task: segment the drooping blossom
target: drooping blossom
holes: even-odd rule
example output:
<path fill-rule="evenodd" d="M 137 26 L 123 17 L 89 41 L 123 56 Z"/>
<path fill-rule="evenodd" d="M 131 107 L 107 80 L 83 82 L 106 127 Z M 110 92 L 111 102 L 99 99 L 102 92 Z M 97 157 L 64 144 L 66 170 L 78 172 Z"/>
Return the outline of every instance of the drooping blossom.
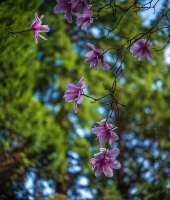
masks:
<path fill-rule="evenodd" d="M 86 88 L 84 80 L 84 77 L 82 77 L 79 82 L 77 87 L 75 84 L 71 83 L 66 84 L 66 87 L 69 89 L 67 90 L 66 91 L 63 98 L 65 98 L 66 103 L 67 102 L 70 102 L 74 100 L 74 109 L 76 114 L 78 110 L 77 104 L 78 104 L 82 103 L 84 96 L 82 95 L 83 91 L 83 89 L 85 89 Z"/>
<path fill-rule="evenodd" d="M 110 178 L 113 176 L 113 170 L 111 169 L 120 169 L 121 167 L 121 166 L 120 162 L 114 159 L 119 153 L 120 152 L 118 148 L 115 148 L 109 151 L 104 148 L 100 148 L 100 152 L 96 154 L 94 154 L 94 159 L 93 157 L 90 161 L 92 165 L 92 169 L 94 170 L 96 166 L 97 168 L 97 169 L 95 173 L 95 176 L 100 176 L 103 171 L 105 175 Z"/>
<path fill-rule="evenodd" d="M 35 18 L 32 22 L 31 27 L 32 25 L 32 29 L 34 33 L 34 35 L 35 43 L 38 44 L 38 36 L 45 40 L 47 40 L 46 38 L 39 34 L 39 32 L 48 32 L 50 31 L 50 27 L 49 29 L 48 25 L 41 25 L 42 23 L 42 21 L 41 21 L 44 16 L 43 14 L 40 18 L 39 20 L 37 13 L 35 13 Z"/>
<path fill-rule="evenodd" d="M 118 135 L 114 132 L 112 131 L 118 127 L 113 126 L 112 124 L 108 124 L 106 123 L 106 119 L 102 120 L 98 122 L 95 123 L 99 124 L 99 126 L 92 128 L 92 133 L 93 133 L 98 136 L 97 137 L 96 139 L 98 139 L 100 143 L 100 146 L 103 147 L 104 147 L 105 142 L 108 140 L 108 141 L 112 148 L 113 148 L 114 144 L 114 140 L 115 141 L 119 139 Z"/>
<path fill-rule="evenodd" d="M 90 65 L 90 69 L 93 65 L 95 68 L 96 71 L 101 63 L 103 70 L 109 70 L 110 68 L 110 66 L 106 63 L 103 61 L 103 52 L 102 50 L 98 50 L 93 44 L 87 43 L 88 46 L 92 48 L 92 51 L 89 52 L 85 55 L 87 63 L 91 64 Z"/>
<path fill-rule="evenodd" d="M 149 61 L 152 61 L 153 59 L 153 57 L 148 47 L 152 45 L 152 43 L 147 41 L 146 39 L 141 39 L 139 40 L 138 40 L 135 42 L 133 47 L 131 47 L 130 51 L 131 51 L 134 57 L 135 57 L 139 56 L 138 60 L 141 61 L 145 55 L 146 57 Z"/>
<path fill-rule="evenodd" d="M 72 14 L 76 15 L 77 23 L 78 26 L 82 25 L 82 30 L 85 29 L 88 31 L 89 31 L 90 26 L 90 22 L 91 24 L 93 20 L 92 17 L 92 12 L 89 5 L 88 6 L 87 0 L 56 0 L 57 2 L 57 4 L 54 9 L 54 12 L 57 13 L 62 12 L 60 13 L 65 13 L 64 17 L 68 20 L 69 23 L 72 23 Z"/>
<path fill-rule="evenodd" d="M 85 31 L 89 32 L 90 26 L 90 25 L 93 21 L 92 14 L 92 12 L 89 8 L 89 10 L 86 14 L 82 15 L 83 14 L 78 14 L 76 20 L 77 20 L 76 24 L 77 22 L 77 26 L 78 26 L 82 25 L 81 29 L 83 30 L 87 30 Z"/>
<path fill-rule="evenodd" d="M 77 15 L 77 14 L 81 15 L 89 13 L 90 7 L 87 2 L 87 0 L 75 0 L 77 1 L 74 0 L 72 3 L 72 10 L 73 14 Z"/>
<path fill-rule="evenodd" d="M 64 17 L 66 18 L 64 19 L 67 19 L 69 23 L 72 23 L 72 15 L 71 17 L 72 11 L 72 0 L 56 0 L 58 4 L 55 6 L 54 11 L 56 13 L 60 13 L 58 12 L 63 13 L 65 13 Z"/>

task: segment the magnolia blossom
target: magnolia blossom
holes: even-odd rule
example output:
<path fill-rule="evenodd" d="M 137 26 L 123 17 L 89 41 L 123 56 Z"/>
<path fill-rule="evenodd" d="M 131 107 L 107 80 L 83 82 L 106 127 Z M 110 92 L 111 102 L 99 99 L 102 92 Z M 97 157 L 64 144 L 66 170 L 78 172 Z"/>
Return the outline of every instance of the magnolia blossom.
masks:
<path fill-rule="evenodd" d="M 92 15 L 92 11 L 89 9 L 89 11 L 84 15 L 82 15 L 78 14 L 76 19 L 77 21 L 77 26 L 83 25 L 82 26 L 82 28 L 80 29 L 85 30 L 88 32 L 89 32 L 90 25 L 93 21 Z"/>
<path fill-rule="evenodd" d="M 105 175 L 110 178 L 111 177 L 113 176 L 113 172 L 112 168 L 115 169 L 120 169 L 121 167 L 121 166 L 120 162 L 114 159 L 119 153 L 120 152 L 118 148 L 115 148 L 109 151 L 104 148 L 100 148 L 100 152 L 96 154 L 94 154 L 94 159 L 93 157 L 90 161 L 92 165 L 92 169 L 94 170 L 96 166 L 97 168 L 97 169 L 95 173 L 95 176 L 100 176 L 103 171 Z"/>
<path fill-rule="evenodd" d="M 58 12 L 65 13 L 64 17 L 66 18 L 64 19 L 67 19 L 69 23 L 72 23 L 72 15 L 71 17 L 72 9 L 72 0 L 57 0 L 57 3 L 59 3 L 55 6 L 54 11 L 56 13 L 60 13 Z"/>
<path fill-rule="evenodd" d="M 75 0 L 77 1 L 73 1 L 72 4 L 72 11 L 75 15 L 79 14 L 84 15 L 82 14 L 87 14 L 89 12 L 90 8 L 87 3 L 87 0 Z"/>
<path fill-rule="evenodd" d="M 93 51 L 88 52 L 85 56 L 86 58 L 87 63 L 91 64 L 90 65 L 90 69 L 93 65 L 95 68 L 96 71 L 101 63 L 103 70 L 109 70 L 110 68 L 110 66 L 106 63 L 103 61 L 103 52 L 102 50 L 98 50 L 93 44 L 87 43 L 88 46 L 92 48 Z"/>
<path fill-rule="evenodd" d="M 41 19 L 45 16 L 43 14 L 39 20 L 37 13 L 35 13 L 35 18 L 32 22 L 31 27 L 32 25 L 32 31 L 33 29 L 35 42 L 37 45 L 38 41 L 38 36 L 45 40 L 47 40 L 46 38 L 39 34 L 39 32 L 48 32 L 50 31 L 50 27 L 49 29 L 48 25 L 41 25 L 42 23 Z"/>
<path fill-rule="evenodd" d="M 140 62 L 145 55 L 146 57 L 149 61 L 151 61 L 153 60 L 153 57 L 149 49 L 147 48 L 152 45 L 152 43 L 147 41 L 146 39 L 141 39 L 135 42 L 133 47 L 131 47 L 130 51 L 131 51 L 134 57 L 140 56 L 139 57 L 138 59 Z"/>
<path fill-rule="evenodd" d="M 107 140 L 108 140 L 110 145 L 111 145 L 112 149 L 114 145 L 114 141 L 115 141 L 119 139 L 118 135 L 114 132 L 112 131 L 118 127 L 113 126 L 112 124 L 108 124 L 106 123 L 106 119 L 103 120 L 99 121 L 101 122 L 95 122 L 100 125 L 97 127 L 92 128 L 92 133 L 96 134 L 97 136 L 96 140 L 97 139 L 98 139 L 100 143 L 100 144 L 102 148 Z"/>
<path fill-rule="evenodd" d="M 75 84 L 71 83 L 66 84 L 66 87 L 69 89 L 67 90 L 66 91 L 63 98 L 65 98 L 66 103 L 67 102 L 70 102 L 74 100 L 74 109 L 76 114 L 78 110 L 77 105 L 78 104 L 82 103 L 83 99 L 84 96 L 82 95 L 83 91 L 83 89 L 85 89 L 86 88 L 84 80 L 84 77 L 82 77 L 79 82 L 77 87 Z"/>

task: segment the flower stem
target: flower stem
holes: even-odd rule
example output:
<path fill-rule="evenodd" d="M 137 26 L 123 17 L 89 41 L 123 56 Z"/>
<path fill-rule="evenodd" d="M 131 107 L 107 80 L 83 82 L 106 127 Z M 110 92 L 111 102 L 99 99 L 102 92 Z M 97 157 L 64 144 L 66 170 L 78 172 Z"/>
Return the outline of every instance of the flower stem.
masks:
<path fill-rule="evenodd" d="M 10 27 L 11 29 L 11 26 L 9 27 L 8 28 L 2 25 L 0 25 L 0 27 L 4 29 L 10 34 L 14 37 L 16 37 L 15 34 L 22 33 L 30 31 L 32 31 L 32 29 L 25 30 L 14 32 L 9 29 Z"/>

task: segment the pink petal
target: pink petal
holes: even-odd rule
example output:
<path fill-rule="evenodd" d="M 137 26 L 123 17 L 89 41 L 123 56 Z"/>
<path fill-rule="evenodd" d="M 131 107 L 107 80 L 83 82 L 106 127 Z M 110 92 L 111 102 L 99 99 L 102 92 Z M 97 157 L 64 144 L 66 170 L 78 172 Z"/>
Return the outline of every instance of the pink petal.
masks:
<path fill-rule="evenodd" d="M 146 46 L 152 46 L 152 42 L 147 42 Z"/>
<path fill-rule="evenodd" d="M 90 68 L 92 68 L 93 64 L 92 62 L 89 67 Z"/>
<path fill-rule="evenodd" d="M 39 34 L 35 32 L 34 33 L 34 39 L 36 44 L 38 44 L 38 38 Z"/>
<path fill-rule="evenodd" d="M 82 95 L 78 98 L 77 102 L 78 104 L 82 103 L 82 102 L 84 98 L 84 96 Z"/>
<path fill-rule="evenodd" d="M 37 11 L 35 14 L 35 19 L 38 20 L 39 19 L 38 16 Z"/>
<path fill-rule="evenodd" d="M 94 55 L 93 51 L 88 52 L 85 56 L 86 57 L 90 57 Z"/>
<path fill-rule="evenodd" d="M 117 156 L 120 152 L 121 151 L 117 148 L 115 148 L 107 152 L 108 157 L 113 158 Z"/>
<path fill-rule="evenodd" d="M 97 167 L 97 169 L 95 173 L 96 178 L 97 177 L 100 176 L 103 171 L 103 163 L 100 163 Z"/>
<path fill-rule="evenodd" d="M 106 119 L 104 119 L 98 122 L 95 122 L 101 126 L 104 126 L 106 121 Z"/>
<path fill-rule="evenodd" d="M 132 46 L 130 49 L 130 50 L 132 53 L 137 50 L 141 48 L 138 46 Z"/>
<path fill-rule="evenodd" d="M 135 48 L 133 52 L 133 56 L 135 57 L 139 55 L 141 53 L 142 49 L 138 47 L 135 47 Z"/>
<path fill-rule="evenodd" d="M 99 152 L 99 153 L 94 154 L 94 158 L 98 160 L 100 160 L 102 158 L 103 154 L 103 152 Z"/>
<path fill-rule="evenodd" d="M 100 148 L 100 152 L 106 152 L 106 148 Z M 107 149 L 107 151 L 108 151 L 108 150 Z"/>
<path fill-rule="evenodd" d="M 100 146 L 103 147 L 107 139 L 107 136 L 106 131 L 102 131 L 99 135 Z"/>
<path fill-rule="evenodd" d="M 65 93 L 63 98 L 65 98 L 65 101 L 68 102 L 75 100 L 77 97 L 77 93 L 67 90 Z"/>
<path fill-rule="evenodd" d="M 109 70 L 110 68 L 110 66 L 106 63 L 103 61 L 101 62 L 103 70 Z"/>
<path fill-rule="evenodd" d="M 86 87 L 84 80 L 84 77 L 82 77 L 79 82 L 78 85 L 81 89 L 85 89 Z"/>
<path fill-rule="evenodd" d="M 41 15 L 40 19 L 41 21 L 44 17 L 44 15 Z"/>
<path fill-rule="evenodd" d="M 77 7 L 78 12 L 81 14 L 82 14 L 84 10 L 84 6 L 83 3 L 80 3 Z"/>
<path fill-rule="evenodd" d="M 145 54 L 145 49 L 141 49 L 143 50 L 140 52 L 138 60 L 141 61 Z"/>
<path fill-rule="evenodd" d="M 115 141 L 119 139 L 119 137 L 116 133 L 112 131 L 112 136 L 114 140 Z"/>
<path fill-rule="evenodd" d="M 104 163 L 103 166 L 103 171 L 107 177 L 111 178 L 113 175 L 113 171 L 109 165 L 107 164 L 109 163 Z"/>
<path fill-rule="evenodd" d="M 72 23 L 71 8 L 70 8 L 68 9 L 67 10 L 64 16 L 65 18 L 66 19 L 67 19 L 69 23 Z"/>
<path fill-rule="evenodd" d="M 97 59 L 96 55 L 93 55 L 93 56 L 86 58 L 86 61 L 89 63 L 93 62 L 94 63 L 95 63 Z M 98 62 L 98 61 L 97 60 L 97 62 Z"/>
<path fill-rule="evenodd" d="M 146 48 L 145 51 L 146 58 L 150 61 L 154 60 L 153 59 L 153 57 L 150 51 L 148 51 L 150 50 Z"/>
<path fill-rule="evenodd" d="M 121 167 L 121 165 L 119 161 L 115 160 L 110 160 L 108 164 L 109 164 L 111 168 L 116 169 L 120 169 Z"/>
<path fill-rule="evenodd" d="M 92 133 L 97 134 L 101 133 L 99 132 L 106 128 L 102 127 L 95 127 L 93 128 L 92 129 Z"/>
<path fill-rule="evenodd" d="M 94 158 L 93 157 L 90 161 L 90 162 L 92 165 L 92 169 L 94 169 L 99 163 L 100 165 L 100 162 Z"/>
<path fill-rule="evenodd" d="M 146 43 L 146 39 L 141 39 L 139 40 L 138 40 L 133 44 L 140 47 L 143 47 Z"/>
<path fill-rule="evenodd" d="M 114 146 L 114 142 L 113 138 L 109 138 L 109 143 L 112 149 Z"/>
<path fill-rule="evenodd" d="M 89 43 L 86 44 L 94 50 L 96 49 L 97 50 L 95 46 L 93 44 Z"/>
<path fill-rule="evenodd" d="M 66 86 L 67 88 L 74 91 L 75 89 L 75 91 L 79 91 L 80 90 L 75 84 L 71 83 L 67 83 Z"/>
<path fill-rule="evenodd" d="M 40 37 L 45 40 L 47 40 L 45 37 L 39 34 L 39 38 Z"/>
<path fill-rule="evenodd" d="M 75 113 L 77 113 L 78 109 L 77 105 L 77 101 L 74 102 L 74 107 L 73 105 Z"/>
<path fill-rule="evenodd" d="M 39 27 L 37 31 L 40 32 L 49 32 L 50 31 L 50 27 L 49 29 L 48 25 L 43 25 L 39 26 Z"/>

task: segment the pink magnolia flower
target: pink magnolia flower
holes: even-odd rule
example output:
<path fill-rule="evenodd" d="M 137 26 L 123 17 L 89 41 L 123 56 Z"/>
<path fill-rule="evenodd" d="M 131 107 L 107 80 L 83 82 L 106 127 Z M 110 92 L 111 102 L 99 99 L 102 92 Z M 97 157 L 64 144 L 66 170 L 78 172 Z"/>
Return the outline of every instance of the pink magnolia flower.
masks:
<path fill-rule="evenodd" d="M 47 40 L 46 38 L 39 34 L 39 32 L 48 32 L 50 31 L 50 27 L 49 29 L 48 25 L 41 25 L 42 23 L 41 19 L 45 16 L 43 14 L 39 20 L 37 13 L 35 13 L 35 18 L 32 22 L 31 27 L 32 25 L 32 29 L 34 33 L 34 35 L 35 43 L 38 44 L 38 37 L 39 35 L 42 39 Z"/>
<path fill-rule="evenodd" d="M 101 122 L 95 122 L 100 125 L 97 127 L 92 128 L 92 133 L 96 134 L 97 136 L 96 140 L 97 139 L 98 139 L 100 143 L 100 144 L 102 148 L 107 140 L 108 140 L 110 145 L 111 145 L 112 149 L 114 145 L 114 141 L 115 141 L 119 139 L 118 135 L 114 132 L 112 131 L 118 127 L 113 126 L 112 124 L 108 124 L 106 123 L 106 119 L 103 120 L 99 121 Z"/>
<path fill-rule="evenodd" d="M 64 17 L 66 18 L 64 19 L 67 19 L 69 23 L 72 23 L 72 18 L 71 14 L 72 10 L 72 0 L 57 0 L 57 3 L 59 3 L 55 6 L 54 11 L 56 13 L 60 13 L 58 12 L 65 13 Z"/>
<path fill-rule="evenodd" d="M 96 71 L 101 63 L 103 70 L 109 70 L 110 68 L 110 66 L 106 63 L 103 61 L 103 52 L 102 50 L 98 50 L 93 44 L 87 43 L 88 46 L 92 48 L 93 51 L 88 52 L 85 56 L 86 58 L 87 63 L 91 64 L 90 65 L 90 69 L 93 65 L 95 68 Z"/>
<path fill-rule="evenodd" d="M 112 168 L 115 169 L 120 169 L 121 167 L 121 166 L 120 162 L 114 159 L 119 153 L 120 152 L 118 148 L 115 148 L 109 151 L 104 148 L 100 148 L 100 152 L 96 154 L 94 154 L 94 159 L 93 157 L 90 161 L 92 165 L 92 169 L 94 170 L 96 166 L 97 168 L 97 169 L 95 173 L 95 176 L 100 176 L 103 171 L 105 175 L 110 178 L 113 176 L 113 172 Z"/>
<path fill-rule="evenodd" d="M 131 51 L 134 57 L 140 56 L 139 57 L 138 59 L 140 62 L 145 55 L 146 57 L 149 61 L 151 61 L 153 60 L 153 57 L 148 47 L 152 45 L 152 43 L 147 41 L 145 40 L 147 39 L 141 39 L 135 42 L 133 47 L 131 47 L 130 51 Z"/>
<path fill-rule="evenodd" d="M 84 80 L 84 77 L 82 77 L 79 82 L 77 87 L 75 84 L 71 83 L 66 84 L 66 87 L 69 89 L 67 90 L 66 91 L 63 98 L 65 98 L 66 103 L 67 102 L 70 102 L 74 100 L 74 109 L 76 114 L 78 110 L 77 105 L 78 104 L 82 103 L 84 96 L 82 95 L 83 91 L 83 89 L 85 89 L 86 88 Z"/>
<path fill-rule="evenodd" d="M 90 12 L 84 15 L 78 15 L 76 19 L 77 20 L 76 24 L 77 22 L 77 26 L 83 25 L 82 26 L 82 28 L 80 29 L 85 30 L 88 32 L 89 32 L 90 26 L 90 25 L 93 21 L 92 15 L 92 11 L 90 11 Z"/>
<path fill-rule="evenodd" d="M 87 5 L 87 0 L 75 0 L 77 1 L 73 1 L 73 4 L 72 11 L 75 15 L 79 14 L 83 14 L 81 15 L 88 13 L 90 8 L 88 4 Z"/>

